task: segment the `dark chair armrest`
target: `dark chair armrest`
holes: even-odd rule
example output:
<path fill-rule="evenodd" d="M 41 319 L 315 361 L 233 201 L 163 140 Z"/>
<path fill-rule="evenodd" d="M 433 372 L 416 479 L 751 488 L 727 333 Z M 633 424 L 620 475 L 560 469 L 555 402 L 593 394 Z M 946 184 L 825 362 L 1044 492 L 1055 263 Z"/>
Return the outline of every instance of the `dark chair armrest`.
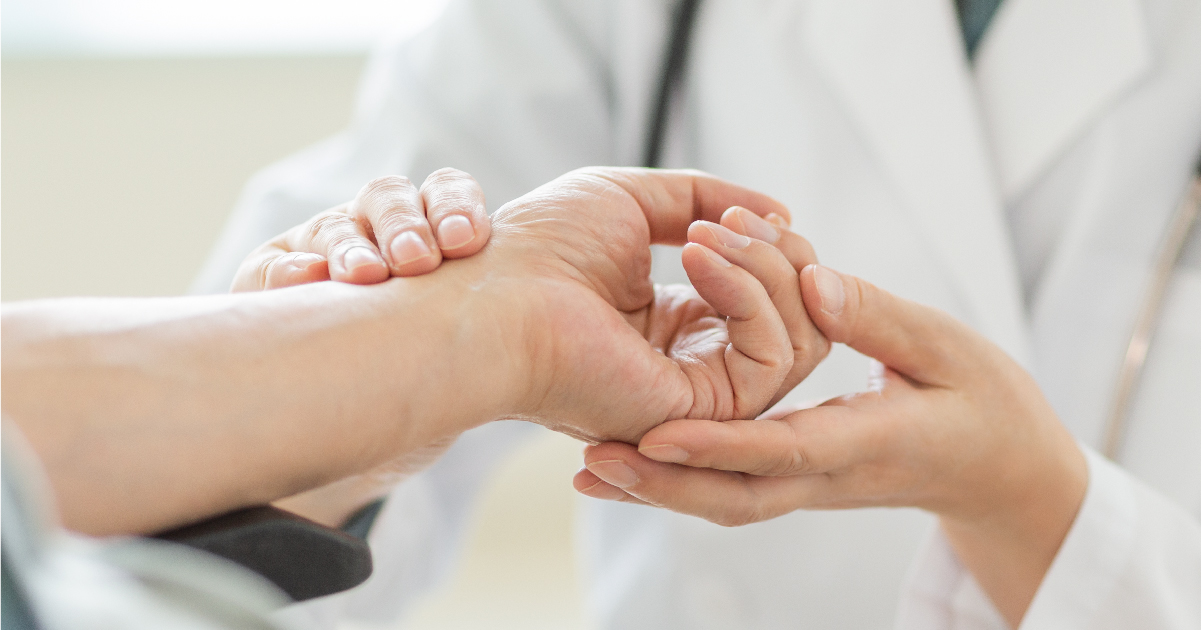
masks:
<path fill-rule="evenodd" d="M 223 557 L 257 573 L 272 582 L 295 601 L 302 601 L 347 590 L 365 581 L 372 573 L 371 551 L 364 539 L 330 528 L 270 505 L 239 510 L 192 525 L 157 534 L 155 538 L 179 543 Z"/>

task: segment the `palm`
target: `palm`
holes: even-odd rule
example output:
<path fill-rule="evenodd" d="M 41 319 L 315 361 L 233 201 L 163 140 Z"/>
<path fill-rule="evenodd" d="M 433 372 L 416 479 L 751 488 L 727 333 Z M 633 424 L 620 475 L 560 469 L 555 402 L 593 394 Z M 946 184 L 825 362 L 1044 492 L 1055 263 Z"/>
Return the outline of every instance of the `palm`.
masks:
<path fill-rule="evenodd" d="M 562 180 L 541 196 L 537 190 L 494 215 L 494 235 L 486 255 L 520 259 L 523 265 L 494 260 L 486 264 L 520 270 L 518 310 L 525 313 L 535 360 L 535 382 L 540 384 L 527 413 L 553 428 L 589 441 L 617 439 L 632 441 L 665 420 L 680 418 L 728 419 L 754 415 L 773 398 L 777 387 L 767 387 L 748 410 L 746 400 L 738 401 L 727 361 L 730 340 L 725 319 L 689 286 L 654 287 L 649 279 L 652 230 L 643 207 L 628 192 L 610 183 L 587 178 L 564 187 Z"/>

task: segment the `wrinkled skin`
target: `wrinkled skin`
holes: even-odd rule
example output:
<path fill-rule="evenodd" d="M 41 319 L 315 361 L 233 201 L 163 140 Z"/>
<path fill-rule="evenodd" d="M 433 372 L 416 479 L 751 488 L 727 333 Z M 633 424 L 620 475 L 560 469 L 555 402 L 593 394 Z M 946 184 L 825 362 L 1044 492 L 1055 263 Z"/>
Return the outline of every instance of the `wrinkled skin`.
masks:
<path fill-rule="evenodd" d="M 495 302 L 505 306 L 493 313 L 508 331 L 520 331 L 512 356 L 528 358 L 529 377 L 518 415 L 590 442 L 616 439 L 633 443 L 653 427 L 668 419 L 695 418 L 718 420 L 754 417 L 800 381 L 825 356 L 829 345 L 812 326 L 806 339 L 793 340 L 761 283 L 745 270 L 715 262 L 712 252 L 694 243 L 684 248 L 683 263 L 696 290 L 683 286 L 654 286 L 650 279 L 650 243 L 683 244 L 693 220 L 718 220 L 729 205 L 740 204 L 762 214 L 787 212 L 777 202 L 699 173 L 621 169 L 586 169 L 570 173 L 501 208 L 493 217 L 492 239 L 479 255 L 454 264 L 473 268 L 480 291 L 501 291 Z"/>

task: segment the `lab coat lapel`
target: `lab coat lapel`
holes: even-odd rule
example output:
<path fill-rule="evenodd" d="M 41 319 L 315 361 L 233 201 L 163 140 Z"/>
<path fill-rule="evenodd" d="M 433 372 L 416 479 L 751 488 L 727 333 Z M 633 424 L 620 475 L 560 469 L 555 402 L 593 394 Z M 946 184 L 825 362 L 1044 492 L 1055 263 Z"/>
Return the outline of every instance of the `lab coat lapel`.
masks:
<path fill-rule="evenodd" d="M 944 0 L 812 0 L 806 17 L 804 42 L 836 92 L 841 96 L 898 196 L 920 224 L 976 326 L 1024 363 L 1030 358 L 1019 283 L 972 84 L 951 2 Z"/>
<path fill-rule="evenodd" d="M 1106 108 L 1152 66 L 1150 41 L 1140 0 L 1004 0 L 977 53 L 976 76 L 989 137 L 993 147 L 1003 199 L 1012 200 L 1023 192 Z"/>

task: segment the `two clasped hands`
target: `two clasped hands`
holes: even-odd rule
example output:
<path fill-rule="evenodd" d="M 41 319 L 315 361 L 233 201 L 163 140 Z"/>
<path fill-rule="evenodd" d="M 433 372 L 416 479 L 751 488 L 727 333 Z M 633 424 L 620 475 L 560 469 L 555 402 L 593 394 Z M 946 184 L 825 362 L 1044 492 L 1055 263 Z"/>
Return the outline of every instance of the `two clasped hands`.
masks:
<path fill-rule="evenodd" d="M 448 349 L 454 369 L 436 368 L 440 380 L 455 384 L 456 406 L 475 396 L 483 409 L 444 429 L 457 432 L 493 418 L 526 418 L 589 442 L 574 488 L 590 497 L 658 506 L 732 526 L 766 520 L 798 509 L 912 505 L 934 512 L 957 553 L 1006 618 L 1019 621 L 1079 509 L 1087 482 L 1085 459 L 1028 374 L 993 344 L 945 314 L 889 294 L 864 281 L 820 266 L 811 244 L 788 229 L 789 211 L 773 199 L 698 172 L 600 168 L 575 171 L 505 206 L 489 221 L 479 186 L 465 173 L 447 169 L 431 175 L 420 188 L 399 177 L 373 181 L 353 200 L 266 244 L 243 263 L 234 290 L 269 289 L 326 280 L 365 285 L 425 275 L 430 286 L 454 290 L 459 308 L 436 314 L 467 344 Z M 845 344 L 879 362 L 869 387 L 810 408 L 769 409 L 825 359 L 832 342 Z M 379 472 L 411 470 L 430 457 L 425 450 L 384 464 L 375 474 L 352 478 L 283 502 L 315 514 L 353 495 L 345 486 L 380 480 Z M 653 286 L 649 279 L 651 243 L 683 245 L 683 263 L 693 286 Z"/>
<path fill-rule="evenodd" d="M 526 419 L 589 442 L 574 487 L 590 497 L 664 507 L 733 527 L 801 509 L 912 505 L 936 513 L 953 548 L 1010 623 L 1020 621 L 1079 509 L 1087 486 L 1086 460 L 1029 375 L 989 341 L 941 312 L 895 297 L 863 281 L 818 265 L 811 244 L 788 229 L 789 210 L 761 194 L 695 171 L 595 168 L 571 172 L 486 215 L 482 190 L 467 174 L 448 169 L 433 173 L 419 188 L 397 176 L 372 181 L 351 202 L 323 213 L 259 248 L 242 264 L 231 295 L 151 299 L 83 299 L 6 305 L 4 316 L 4 415 L 18 424 L 45 468 L 67 526 L 91 534 L 149 533 L 249 505 L 273 501 L 331 526 L 429 462 L 463 431 L 497 419 Z M 833 343 L 843 343 L 879 362 L 870 387 L 808 409 L 770 409 L 822 361 Z M 652 243 L 679 245 L 692 286 L 654 286 L 649 278 Z"/>

